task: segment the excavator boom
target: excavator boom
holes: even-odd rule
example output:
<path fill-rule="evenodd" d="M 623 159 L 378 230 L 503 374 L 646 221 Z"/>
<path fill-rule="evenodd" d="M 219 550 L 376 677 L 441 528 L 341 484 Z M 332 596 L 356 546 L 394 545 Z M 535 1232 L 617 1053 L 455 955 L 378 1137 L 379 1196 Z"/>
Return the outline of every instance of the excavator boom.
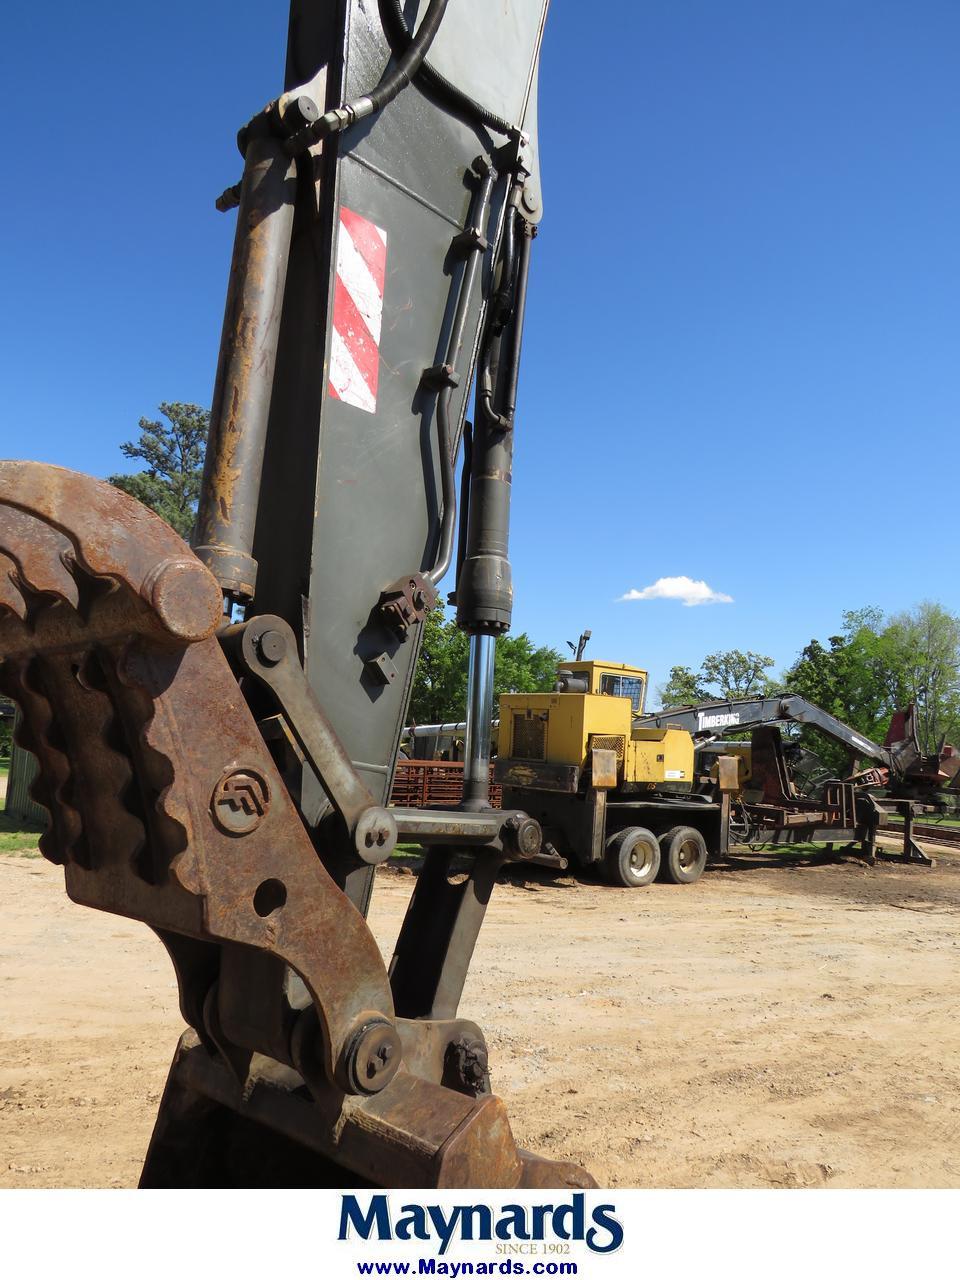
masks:
<path fill-rule="evenodd" d="M 41 850 L 61 866 L 74 901 L 146 922 L 163 941 L 175 968 L 187 1031 L 177 1049 L 141 1180 L 145 1186 L 328 1185 L 347 1177 L 384 1185 L 590 1185 L 583 1171 L 518 1152 L 501 1101 L 490 1092 L 487 1049 L 479 1026 L 458 1016 L 460 993 L 497 870 L 506 857 L 537 856 L 542 832 L 524 812 L 492 810 L 479 793 L 461 811 L 411 811 L 386 807 L 424 617 L 453 558 L 458 514 L 453 472 L 471 384 L 478 386 L 455 561 L 458 616 L 480 659 L 509 623 L 512 598 L 506 540 L 514 415 L 527 272 L 540 208 L 536 158 L 536 76 L 546 0 L 475 5 L 463 0 L 292 0 L 284 92 L 239 131 L 244 175 L 217 203 L 238 218 L 196 535 L 191 551 L 161 519 L 109 484 L 29 461 L 0 463 L 0 688 L 21 707 L 20 741 L 40 762 L 34 793 L 51 814 Z M 428 851 L 391 964 L 385 964 L 365 920 L 375 869 L 403 835 Z M 478 660 L 475 705 L 485 706 L 484 664 Z"/>

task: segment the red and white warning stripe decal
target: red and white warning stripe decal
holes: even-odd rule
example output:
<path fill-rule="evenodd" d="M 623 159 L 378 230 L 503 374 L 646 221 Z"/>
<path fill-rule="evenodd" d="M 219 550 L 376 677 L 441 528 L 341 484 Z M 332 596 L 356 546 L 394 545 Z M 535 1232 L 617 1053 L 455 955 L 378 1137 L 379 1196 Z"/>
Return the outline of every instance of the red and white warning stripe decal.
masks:
<path fill-rule="evenodd" d="M 385 230 L 345 207 L 340 210 L 337 242 L 336 279 L 328 392 L 334 397 L 369 413 L 376 411 L 387 241 Z"/>

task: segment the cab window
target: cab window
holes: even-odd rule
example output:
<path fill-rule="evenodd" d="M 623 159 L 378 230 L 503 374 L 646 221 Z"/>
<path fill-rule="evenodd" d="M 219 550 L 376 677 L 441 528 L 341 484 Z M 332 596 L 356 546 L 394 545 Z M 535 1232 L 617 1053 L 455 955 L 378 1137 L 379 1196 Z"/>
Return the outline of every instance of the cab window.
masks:
<path fill-rule="evenodd" d="M 602 674 L 600 684 L 600 694 L 630 698 L 634 714 L 642 711 L 644 682 L 642 678 L 634 676 Z"/>

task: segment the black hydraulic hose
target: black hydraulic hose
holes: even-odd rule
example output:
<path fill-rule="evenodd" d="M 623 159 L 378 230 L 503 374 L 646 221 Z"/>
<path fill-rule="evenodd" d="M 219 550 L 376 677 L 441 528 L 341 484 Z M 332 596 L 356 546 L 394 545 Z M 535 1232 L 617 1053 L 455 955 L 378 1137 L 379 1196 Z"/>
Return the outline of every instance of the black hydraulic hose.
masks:
<path fill-rule="evenodd" d="M 506 395 L 503 415 L 512 425 L 516 407 L 517 394 L 526 303 L 532 241 L 536 231 L 536 227 L 525 224 L 522 234 L 514 302 Z"/>
<path fill-rule="evenodd" d="M 502 325 L 490 327 L 485 341 L 478 378 L 478 403 L 485 419 L 493 426 L 503 430 L 512 430 L 516 402 L 523 328 L 530 260 L 530 248 L 535 229 L 522 222 L 519 232 L 522 241 L 510 290 L 512 294 L 512 308 L 506 319 L 511 321 L 505 380 L 501 394 L 502 404 L 495 408 L 496 389 L 499 373 Z M 521 221 L 511 210 L 511 217 Z"/>
<path fill-rule="evenodd" d="M 451 411 L 454 383 L 447 381 L 438 395 L 436 410 L 441 478 L 441 527 L 436 562 L 427 577 L 434 584 L 438 583 L 449 569 L 452 559 L 457 506 L 455 479 L 455 460 L 452 449 Z M 449 373 L 453 374 L 458 365 L 463 344 L 467 314 L 480 266 L 482 255 L 480 244 L 476 242 L 470 250 L 459 292 L 446 350 L 445 364 Z M 476 215 L 472 225 L 482 235 L 497 174 L 488 167 L 482 178 L 476 205 Z"/>
<path fill-rule="evenodd" d="M 298 154 L 329 134 L 337 132 L 382 110 L 415 78 L 439 29 L 449 0 L 430 0 L 426 13 L 418 29 L 392 67 L 388 66 L 377 85 L 368 93 L 329 111 L 288 139 L 284 149 L 290 154 Z"/>
<path fill-rule="evenodd" d="M 495 331 L 499 332 L 509 320 L 512 311 L 515 295 L 516 245 L 516 218 L 513 205 L 508 205 L 504 226 L 500 277 L 498 286 L 491 309 Z"/>
<path fill-rule="evenodd" d="M 499 133 L 510 136 L 516 127 L 477 102 L 448 80 L 425 61 L 421 61 L 416 78 L 423 88 L 431 90 L 454 108 L 469 118 Z M 417 39 L 427 19 L 422 23 L 415 36 L 411 36 L 406 24 L 401 6 L 401 0 L 380 0 L 381 20 L 394 52 Z"/>
<path fill-rule="evenodd" d="M 376 113 L 395 98 L 399 93 L 417 74 L 436 35 L 449 0 L 430 0 L 427 11 L 418 29 L 392 70 L 386 71 L 377 86 L 367 95 L 374 105 L 373 109 Z M 395 0 L 397 13 L 400 13 L 400 0 Z"/>
<path fill-rule="evenodd" d="M 452 559 L 453 537 L 456 518 L 455 469 L 450 447 L 451 443 L 450 412 L 453 388 L 444 387 L 437 400 L 438 440 L 441 469 L 441 499 L 442 515 L 440 537 L 435 565 L 428 575 L 429 580 L 435 585 L 443 578 L 449 568 Z"/>

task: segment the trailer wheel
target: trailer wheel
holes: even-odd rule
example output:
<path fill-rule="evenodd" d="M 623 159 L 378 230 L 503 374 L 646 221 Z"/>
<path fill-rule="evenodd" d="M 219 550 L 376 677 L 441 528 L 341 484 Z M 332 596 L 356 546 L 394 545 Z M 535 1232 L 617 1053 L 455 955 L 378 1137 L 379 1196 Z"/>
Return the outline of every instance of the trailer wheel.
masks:
<path fill-rule="evenodd" d="M 609 879 L 614 885 L 630 888 L 642 887 L 652 882 L 657 876 L 661 861 L 661 852 L 656 837 L 647 829 L 640 827 L 628 827 L 611 836 L 607 841 L 605 857 L 605 868 Z"/>
<path fill-rule="evenodd" d="M 662 878 L 675 884 L 692 884 L 700 878 L 706 865 L 708 854 L 706 843 L 701 833 L 693 827 L 679 826 L 666 832 L 659 839 Z"/>

